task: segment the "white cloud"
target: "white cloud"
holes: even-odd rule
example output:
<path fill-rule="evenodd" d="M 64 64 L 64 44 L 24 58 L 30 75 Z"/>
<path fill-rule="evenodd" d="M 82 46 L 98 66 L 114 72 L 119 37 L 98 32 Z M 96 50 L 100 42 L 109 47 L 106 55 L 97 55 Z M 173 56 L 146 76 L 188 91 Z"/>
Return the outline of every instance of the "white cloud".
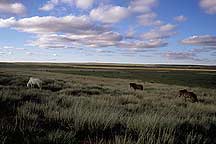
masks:
<path fill-rule="evenodd" d="M 131 39 L 135 38 L 135 31 L 133 27 L 130 27 L 125 36 L 126 39 Z"/>
<path fill-rule="evenodd" d="M 113 53 L 113 52 L 109 50 L 99 49 L 95 49 L 95 52 L 98 53 Z"/>
<path fill-rule="evenodd" d="M 2 28 L 6 27 L 9 27 L 13 25 L 16 21 L 17 20 L 13 17 L 6 19 L 1 19 L 0 17 L 0 27 L 4 27 Z"/>
<path fill-rule="evenodd" d="M 216 36 L 206 35 L 201 35 L 199 36 L 192 36 L 183 40 L 182 41 L 183 44 L 191 45 L 202 46 L 207 46 L 216 47 Z"/>
<path fill-rule="evenodd" d="M 25 14 L 26 10 L 25 6 L 21 3 L 11 3 L 7 1 L 0 1 L 0 13 L 5 13 L 12 14 L 21 15 Z"/>
<path fill-rule="evenodd" d="M 133 12 L 142 13 L 147 13 L 152 11 L 152 8 L 156 6 L 158 2 L 156 1 L 158 0 L 132 0 L 128 8 Z"/>
<path fill-rule="evenodd" d="M 137 16 L 138 20 L 141 25 L 146 26 L 157 25 L 157 21 L 154 19 L 158 16 L 154 13 L 152 11 L 151 13 L 147 13 Z"/>
<path fill-rule="evenodd" d="M 176 27 L 175 25 L 169 24 L 165 24 L 167 25 L 163 25 L 159 27 L 159 30 L 162 32 L 166 32 L 174 30 Z"/>
<path fill-rule="evenodd" d="M 24 48 L 14 48 L 17 50 L 27 50 Z"/>
<path fill-rule="evenodd" d="M 167 25 L 162 25 L 156 29 L 154 29 L 148 32 L 142 34 L 141 37 L 143 39 L 149 40 L 154 39 L 165 39 L 170 37 L 176 34 L 176 32 L 174 31 L 176 27 L 175 25 L 169 24 L 165 24 Z"/>
<path fill-rule="evenodd" d="M 128 8 L 129 11 L 133 14 L 137 15 L 136 17 L 140 25 L 145 26 L 157 26 L 162 24 L 163 23 L 159 20 L 155 18 L 157 18 L 157 15 L 154 11 L 153 13 L 153 8 L 157 6 L 158 4 L 158 0 L 132 0 L 129 5 Z"/>
<path fill-rule="evenodd" d="M 3 46 L 3 49 L 13 49 L 15 47 L 11 46 Z"/>
<path fill-rule="evenodd" d="M 44 11 L 49 11 L 53 9 L 57 4 L 58 6 L 59 0 L 51 0 L 49 1 L 44 5 L 40 8 L 38 9 Z"/>
<path fill-rule="evenodd" d="M 87 16 L 74 16 L 70 15 L 70 16 L 59 17 L 49 16 L 40 17 L 36 16 L 37 17 L 24 18 L 17 20 L 14 18 L 0 19 L 0 27 L 6 27 L 14 29 L 18 31 L 30 33 L 35 35 L 35 39 L 28 41 L 28 45 L 37 47 L 46 48 L 71 48 L 90 47 L 97 48 L 114 46 L 115 47 L 139 48 L 151 48 L 162 47 L 168 44 L 162 40 L 158 39 L 148 39 L 144 41 L 141 41 L 134 36 L 133 41 L 127 41 L 127 38 L 118 32 L 115 32 L 101 24 L 97 25 Z M 161 29 L 171 29 L 171 26 L 161 26 Z"/>
<path fill-rule="evenodd" d="M 76 35 L 78 34 L 57 35 L 58 34 L 44 35 L 40 36 L 37 40 L 31 42 L 30 45 L 45 48 L 63 48 L 78 47 L 82 46 L 89 47 L 102 47 L 115 46 L 119 42 L 122 40 L 122 36 L 118 33 L 110 31 L 111 32 L 105 32 L 101 34 L 89 34 L 91 35 L 82 34 Z"/>
<path fill-rule="evenodd" d="M 192 57 L 193 56 L 195 55 L 191 53 L 179 52 L 168 52 L 164 54 L 167 58 L 178 59 L 187 59 Z"/>
<path fill-rule="evenodd" d="M 168 51 L 168 52 L 161 54 L 164 56 L 169 59 L 180 60 L 187 60 L 202 61 L 200 59 L 196 58 L 196 54 L 191 52 L 176 52 Z"/>
<path fill-rule="evenodd" d="M 75 0 L 76 6 L 79 8 L 83 9 L 87 9 L 91 7 L 94 2 L 94 0 Z"/>
<path fill-rule="evenodd" d="M 40 8 L 38 9 L 44 11 L 49 11 L 53 10 L 56 6 L 62 4 L 66 4 L 70 6 L 74 5 L 78 8 L 83 9 L 87 9 L 91 7 L 93 5 L 94 1 L 95 0 L 51 0 L 49 1 Z"/>
<path fill-rule="evenodd" d="M 216 47 L 212 46 L 214 47 L 208 46 L 206 47 L 205 45 L 204 47 L 200 47 L 192 49 L 191 52 L 198 53 L 212 52 L 216 50 Z"/>
<path fill-rule="evenodd" d="M 95 9 L 91 10 L 90 15 L 90 17 L 94 20 L 99 21 L 105 23 L 115 23 L 120 21 L 124 19 L 129 16 L 130 13 L 129 13 L 128 9 L 123 7 L 117 6 L 112 6 L 108 5 L 110 6 L 101 6 Z"/>
<path fill-rule="evenodd" d="M 90 20 L 87 16 L 66 16 L 62 17 L 46 16 L 42 17 L 34 16 L 36 17 L 25 18 L 18 20 L 14 19 L 16 18 L 0 19 L 0 27 L 10 27 L 23 32 L 34 33 L 54 33 L 58 32 L 73 33 L 93 33 L 101 31 L 104 29 L 103 27 L 95 26 Z"/>
<path fill-rule="evenodd" d="M 206 13 L 212 14 L 216 14 L 216 1 L 214 0 L 200 0 L 200 4 L 201 8 L 203 8 L 204 9 Z"/>
<path fill-rule="evenodd" d="M 33 53 L 31 52 L 25 52 L 27 56 L 28 55 L 33 55 Z"/>
<path fill-rule="evenodd" d="M 182 15 L 178 16 L 177 16 L 173 19 L 178 22 L 183 22 L 187 21 L 187 17 L 186 17 Z"/>
<path fill-rule="evenodd" d="M 168 43 L 161 40 L 157 40 L 159 39 L 155 40 L 143 41 L 136 41 L 132 42 L 124 41 L 119 43 L 118 46 L 124 48 L 130 48 L 134 49 L 141 48 L 153 48 L 164 47 L 168 45 Z"/>
<path fill-rule="evenodd" d="M 77 35 L 70 34 L 64 35 L 59 35 L 55 34 L 49 35 L 44 35 L 40 36 L 37 40 L 31 42 L 30 45 L 33 46 L 45 48 L 68 48 L 75 47 L 73 48 L 86 47 L 99 48 L 113 46 L 125 48 L 152 48 L 163 47 L 167 45 L 167 43 L 161 40 L 156 40 L 142 41 L 136 40 L 132 42 L 133 41 L 125 41 L 122 36 L 118 33 L 110 31 L 111 32 L 105 32 L 101 34 L 97 35 L 81 35 L 83 34 Z"/>

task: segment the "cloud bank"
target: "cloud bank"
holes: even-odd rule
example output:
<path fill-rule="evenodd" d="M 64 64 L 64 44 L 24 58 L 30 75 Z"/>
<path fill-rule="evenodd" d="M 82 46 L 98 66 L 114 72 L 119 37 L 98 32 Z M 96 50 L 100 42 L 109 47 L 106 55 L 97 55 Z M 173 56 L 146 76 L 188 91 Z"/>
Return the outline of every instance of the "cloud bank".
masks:
<path fill-rule="evenodd" d="M 196 36 L 192 36 L 183 40 L 182 41 L 183 44 L 191 45 L 200 46 L 207 46 L 216 47 L 216 36 L 206 35 L 199 35 L 201 36 L 194 35 Z"/>

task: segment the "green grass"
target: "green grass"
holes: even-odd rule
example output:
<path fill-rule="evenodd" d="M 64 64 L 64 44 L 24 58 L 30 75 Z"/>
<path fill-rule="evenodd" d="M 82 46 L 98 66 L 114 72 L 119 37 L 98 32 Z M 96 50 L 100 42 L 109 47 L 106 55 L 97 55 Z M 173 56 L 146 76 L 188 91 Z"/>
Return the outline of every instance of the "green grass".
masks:
<path fill-rule="evenodd" d="M 32 67 L 19 66 L 19 64 L 11 64 L 0 70 L 0 142 L 5 144 L 25 144 L 29 143 L 34 144 L 38 143 L 43 144 L 53 143 L 60 144 L 99 143 L 102 144 L 198 144 L 211 144 L 216 143 L 216 91 L 208 82 L 211 76 L 215 76 L 214 72 L 206 72 L 205 77 L 199 76 L 204 72 L 195 71 L 172 71 L 165 73 L 154 71 L 138 70 L 122 70 L 110 69 L 106 70 L 96 69 L 80 69 L 68 67 L 60 64 L 55 66 L 46 67 L 47 64 L 36 65 L 32 64 Z M 186 102 L 181 98 L 177 97 L 179 89 L 187 88 L 198 95 L 199 103 Z M 38 77 L 43 80 L 43 90 L 26 88 L 26 84 L 30 76 Z M 128 85 L 131 81 L 138 82 L 144 85 L 144 91 L 133 91 Z M 180 77 L 187 79 L 187 82 L 181 82 Z M 201 84 L 190 85 L 196 82 L 205 82 Z M 176 80 L 175 75 L 180 75 Z"/>
<path fill-rule="evenodd" d="M 51 70 L 51 72 L 54 72 L 68 74 L 80 75 L 89 76 L 103 77 L 110 78 L 121 78 L 134 80 L 140 80 L 143 82 L 161 83 L 173 85 L 177 85 L 195 87 L 201 87 L 210 88 L 208 87 L 214 88 L 216 85 L 216 72 L 211 72 L 205 73 L 194 71 L 171 71 L 165 72 L 161 71 L 143 70 L 106 70 L 108 71 L 94 69 L 86 70 L 79 69 L 81 70 L 74 69 L 76 70 Z"/>
<path fill-rule="evenodd" d="M 162 65 L 122 65 L 107 65 L 103 64 L 99 65 L 82 64 L 48 64 L 20 63 L 16 64 L 10 63 L 4 64 L 6 63 L 0 63 L 0 67 L 7 69 L 16 71 L 18 70 L 22 71 L 27 71 L 29 70 L 39 72 L 45 72 L 65 74 L 69 74 L 87 76 L 101 77 L 112 78 L 119 78 L 124 79 L 139 80 L 143 82 L 160 83 L 172 85 L 176 85 L 193 87 L 214 88 L 216 87 L 216 68 L 208 66 L 176 66 L 168 65 L 170 66 Z M 202 71 L 203 68 L 206 71 Z"/>

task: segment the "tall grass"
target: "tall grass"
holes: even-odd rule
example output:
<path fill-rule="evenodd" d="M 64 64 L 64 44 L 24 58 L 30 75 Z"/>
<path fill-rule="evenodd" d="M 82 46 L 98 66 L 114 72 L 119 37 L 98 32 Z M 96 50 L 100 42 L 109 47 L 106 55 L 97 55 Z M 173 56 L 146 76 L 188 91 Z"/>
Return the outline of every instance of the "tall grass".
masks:
<path fill-rule="evenodd" d="M 129 80 L 96 78 L 84 76 L 78 77 L 64 75 L 45 73 L 34 73 L 35 76 L 39 75 L 44 82 L 42 91 L 36 88 L 28 89 L 25 86 L 29 76 L 22 75 L 1 75 L 0 82 L 0 139 L 1 143 L 48 143 L 64 144 L 83 143 L 118 144 L 189 144 L 199 144 L 204 143 L 211 144 L 216 142 L 215 134 L 216 132 L 216 90 L 203 88 L 193 88 L 178 86 L 153 83 L 142 83 L 144 86 L 144 91 L 132 91 L 128 86 Z M 186 88 L 191 90 L 198 94 L 199 102 L 197 103 L 186 102 L 177 96 L 178 89 Z"/>

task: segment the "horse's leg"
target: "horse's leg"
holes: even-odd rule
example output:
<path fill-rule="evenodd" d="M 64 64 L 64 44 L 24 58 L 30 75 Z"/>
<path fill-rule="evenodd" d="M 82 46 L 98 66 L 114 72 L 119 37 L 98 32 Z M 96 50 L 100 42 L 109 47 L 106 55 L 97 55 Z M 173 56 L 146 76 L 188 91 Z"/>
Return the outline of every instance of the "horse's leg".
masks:
<path fill-rule="evenodd" d="M 41 89 L 40 85 L 41 84 L 37 83 L 38 88 Z"/>
<path fill-rule="evenodd" d="M 42 90 L 42 84 L 40 84 L 40 90 Z"/>

